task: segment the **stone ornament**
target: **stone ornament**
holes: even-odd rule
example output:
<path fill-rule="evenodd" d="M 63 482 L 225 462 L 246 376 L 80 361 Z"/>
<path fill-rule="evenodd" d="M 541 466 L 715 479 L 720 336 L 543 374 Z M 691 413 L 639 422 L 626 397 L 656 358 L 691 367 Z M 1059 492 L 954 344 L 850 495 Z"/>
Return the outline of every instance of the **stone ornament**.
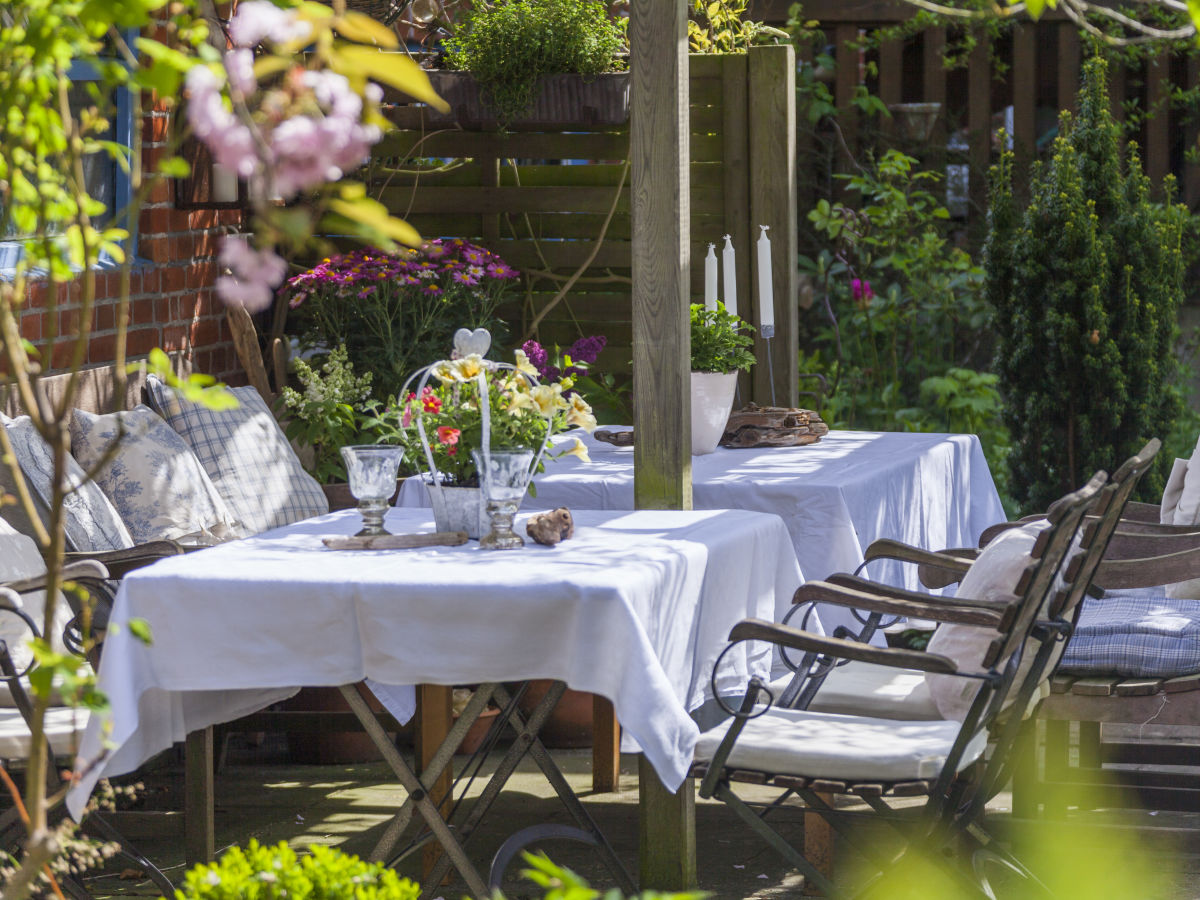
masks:
<path fill-rule="evenodd" d="M 526 533 L 537 543 L 549 546 L 553 546 L 563 540 L 570 539 L 574 535 L 573 519 L 569 509 L 565 507 L 560 507 L 550 511 L 536 514 L 530 517 L 526 526 Z"/>

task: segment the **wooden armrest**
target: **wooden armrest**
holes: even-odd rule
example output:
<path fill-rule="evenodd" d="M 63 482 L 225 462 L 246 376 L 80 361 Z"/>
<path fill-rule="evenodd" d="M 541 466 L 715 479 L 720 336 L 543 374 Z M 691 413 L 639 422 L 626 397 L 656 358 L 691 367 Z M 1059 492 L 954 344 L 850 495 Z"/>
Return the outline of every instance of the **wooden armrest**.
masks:
<path fill-rule="evenodd" d="M 761 640 L 803 651 L 811 651 L 837 658 L 854 660 L 941 674 L 954 674 L 958 672 L 957 665 L 952 659 L 938 654 L 895 648 L 884 648 L 849 640 L 820 636 L 789 626 L 752 618 L 743 620 L 733 627 L 729 636 L 730 641 L 749 640 Z"/>
<path fill-rule="evenodd" d="M 104 580 L 111 576 L 103 564 L 94 559 L 86 559 L 67 563 L 63 568 L 61 575 L 62 580 L 84 581 L 89 580 Z M 3 585 L 19 594 L 44 589 L 48 580 L 45 573 L 23 579 L 7 582 Z"/>
<path fill-rule="evenodd" d="M 69 562 L 88 560 L 95 560 L 106 567 L 111 577 L 120 578 L 129 572 L 163 558 L 184 553 L 184 549 L 178 542 L 167 540 L 148 542 L 132 548 L 120 550 L 88 552 L 72 552 L 65 555 Z"/>
<path fill-rule="evenodd" d="M 935 595 L 870 581 L 862 577 L 841 573 L 828 576 L 824 581 L 852 590 L 901 599 L 945 609 L 961 609 L 984 610 L 1003 616 L 1012 604 L 1004 602 L 972 599 L 963 597 Z"/>
<path fill-rule="evenodd" d="M 1141 588 L 1152 587 L 1200 578 L 1200 546 L 1191 549 L 1158 556 L 1126 559 L 1111 559 L 1106 556 L 1100 563 L 1093 579 L 1094 584 L 1105 589 Z"/>
<path fill-rule="evenodd" d="M 793 603 L 829 603 L 842 606 L 915 618 L 991 627 L 1000 630 L 1007 626 L 1012 613 L 1010 604 L 974 601 L 969 605 L 956 603 L 955 598 L 932 598 L 928 595 L 878 585 L 860 580 L 861 587 L 853 587 L 822 581 L 810 582 L 800 586 L 793 597 Z M 853 579 L 853 576 L 840 576 L 838 580 Z"/>
<path fill-rule="evenodd" d="M 1127 519 L 1134 522 L 1151 523 L 1156 524 L 1160 523 L 1161 507 L 1157 504 L 1152 504 L 1134 501 L 1128 501 L 1122 511 L 1122 519 Z"/>
<path fill-rule="evenodd" d="M 1158 557 L 1189 550 L 1200 547 L 1200 532 L 1193 531 L 1181 532 L 1149 531 L 1129 532 L 1119 528 L 1112 536 L 1104 554 L 1105 559 L 1132 559 Z"/>
<path fill-rule="evenodd" d="M 880 559 L 890 559 L 918 564 L 920 581 L 929 588 L 940 588 L 957 581 L 966 573 L 978 552 L 975 548 L 955 548 L 934 552 L 889 539 L 881 539 L 873 542 L 864 553 L 864 563 Z"/>

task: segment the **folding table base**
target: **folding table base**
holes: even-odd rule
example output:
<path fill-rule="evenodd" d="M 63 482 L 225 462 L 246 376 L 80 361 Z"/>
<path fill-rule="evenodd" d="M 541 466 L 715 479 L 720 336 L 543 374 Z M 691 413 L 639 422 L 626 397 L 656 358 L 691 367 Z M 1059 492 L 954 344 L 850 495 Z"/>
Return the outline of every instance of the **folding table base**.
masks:
<path fill-rule="evenodd" d="M 426 878 L 422 897 L 434 895 L 451 866 L 461 875 L 474 897 L 491 897 L 491 889 L 468 858 L 464 848 L 526 753 L 534 759 L 578 827 L 543 825 L 524 830 L 506 840 L 494 860 L 488 881 L 498 886 L 505 867 L 524 845 L 550 837 L 581 841 L 593 845 L 625 893 L 637 892 L 633 881 L 537 736 L 567 686 L 561 682 L 555 682 L 525 721 L 507 691 L 498 683 L 481 684 L 419 778 L 405 761 L 352 684 L 339 688 L 353 711 L 409 795 L 387 827 L 370 858 L 392 864 L 397 843 L 417 812 L 444 852 Z M 493 698 L 502 710 L 489 735 L 489 741 L 506 725 L 515 731 L 515 739 L 462 823 L 452 825 L 442 814 L 428 793 L 448 766 L 463 736 Z"/>

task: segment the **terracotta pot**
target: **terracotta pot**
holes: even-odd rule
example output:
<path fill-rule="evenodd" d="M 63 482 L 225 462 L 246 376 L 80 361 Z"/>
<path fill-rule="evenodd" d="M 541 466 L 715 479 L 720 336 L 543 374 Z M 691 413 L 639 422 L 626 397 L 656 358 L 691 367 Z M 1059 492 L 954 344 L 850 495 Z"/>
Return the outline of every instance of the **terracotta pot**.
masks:
<path fill-rule="evenodd" d="M 541 740 L 546 747 L 553 749 L 578 749 L 592 746 L 593 736 L 593 694 L 568 688 L 550 715 L 540 733 Z M 553 684 L 552 680 L 534 680 L 529 683 L 520 704 L 521 710 L 527 717 Z"/>
<path fill-rule="evenodd" d="M 496 708 L 487 707 L 480 715 L 467 731 L 456 752 L 460 754 L 472 754 L 480 747 L 500 711 Z"/>
<path fill-rule="evenodd" d="M 291 761 L 300 764 L 329 765 L 362 763 L 381 760 L 382 756 L 365 732 L 358 730 L 349 732 L 288 732 L 287 737 Z M 337 687 L 306 687 L 284 703 L 284 709 L 308 712 L 338 712 L 349 711 L 349 707 Z M 358 690 L 374 712 L 385 712 L 384 708 L 374 696 L 360 685 Z"/>
<path fill-rule="evenodd" d="M 329 504 L 330 512 L 334 511 L 355 508 L 359 501 L 351 495 L 348 483 L 321 484 Z M 389 500 L 389 504 L 394 504 L 404 479 L 398 479 L 396 491 Z"/>

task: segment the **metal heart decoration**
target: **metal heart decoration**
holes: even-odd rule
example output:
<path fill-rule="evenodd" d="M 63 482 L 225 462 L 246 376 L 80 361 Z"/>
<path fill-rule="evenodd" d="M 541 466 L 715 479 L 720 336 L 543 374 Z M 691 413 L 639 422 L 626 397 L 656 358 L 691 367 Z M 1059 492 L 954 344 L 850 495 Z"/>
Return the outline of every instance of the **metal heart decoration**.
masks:
<path fill-rule="evenodd" d="M 490 333 L 486 328 L 478 328 L 473 331 L 464 327 L 457 330 L 454 335 L 453 341 L 454 355 L 459 359 L 473 354 L 477 354 L 482 357 L 488 353 L 492 340 Z"/>

